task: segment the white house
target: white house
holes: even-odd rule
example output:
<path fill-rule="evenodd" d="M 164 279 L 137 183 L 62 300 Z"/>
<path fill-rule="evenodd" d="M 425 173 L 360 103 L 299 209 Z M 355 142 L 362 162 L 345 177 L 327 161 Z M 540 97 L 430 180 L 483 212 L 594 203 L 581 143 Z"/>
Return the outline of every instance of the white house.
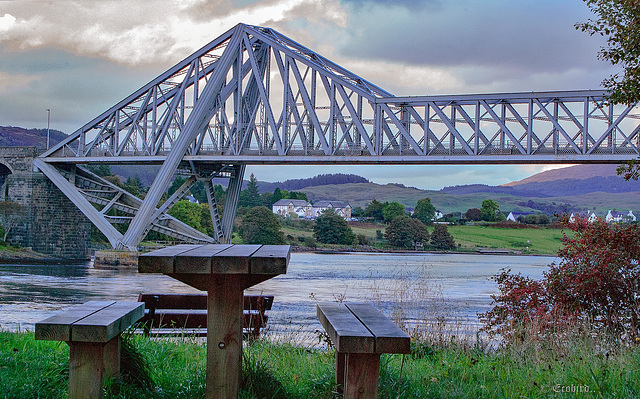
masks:
<path fill-rule="evenodd" d="M 619 212 L 609 210 L 604 220 L 608 223 L 632 222 L 636 222 L 636 218 L 635 216 L 632 212 L 631 210 L 626 214 Z"/>
<path fill-rule="evenodd" d="M 346 219 L 351 219 L 351 212 L 352 208 L 349 204 L 343 201 L 317 201 L 312 207 L 312 217 L 316 218 L 316 217 L 320 216 L 323 211 L 327 209 L 332 209 L 339 215 Z"/>
<path fill-rule="evenodd" d="M 528 215 L 531 215 L 535 213 L 529 212 L 517 212 L 511 211 L 506 218 L 507 221 L 511 221 L 516 222 L 518 221 L 518 217 L 522 216 L 525 217 Z"/>
<path fill-rule="evenodd" d="M 588 222 L 591 223 L 595 222 L 598 218 L 595 212 L 588 211 L 587 214 L 573 213 L 571 213 L 569 220 L 570 224 L 571 223 L 575 222 L 576 218 L 583 218 L 587 219 Z"/>
<path fill-rule="evenodd" d="M 285 199 L 281 199 L 272 205 L 272 209 L 273 213 L 278 214 L 285 217 L 291 213 L 295 213 L 300 217 L 305 217 L 309 218 L 313 216 L 312 205 L 308 201 L 302 200 Z"/>
<path fill-rule="evenodd" d="M 438 220 L 444 217 L 443 213 L 441 211 L 437 210 L 436 210 L 434 214 L 433 220 Z"/>

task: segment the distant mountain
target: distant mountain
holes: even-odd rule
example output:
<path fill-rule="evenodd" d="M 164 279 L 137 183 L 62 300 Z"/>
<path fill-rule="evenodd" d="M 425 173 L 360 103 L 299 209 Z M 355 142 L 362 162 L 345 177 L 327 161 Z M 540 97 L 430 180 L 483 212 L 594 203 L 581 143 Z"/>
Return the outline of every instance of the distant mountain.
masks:
<path fill-rule="evenodd" d="M 501 186 L 492 186 L 480 184 L 449 186 L 439 190 L 444 193 L 456 195 L 483 193 L 488 193 L 505 194 L 526 197 L 546 197 L 552 195 L 542 195 L 537 191 L 532 191 L 525 188 L 521 189 L 519 186 L 515 187 Z"/>
<path fill-rule="evenodd" d="M 617 176 L 616 171 L 618 165 L 614 164 L 601 165 L 601 164 L 587 164 L 583 165 L 578 165 L 549 170 L 533 175 L 522 180 L 508 183 L 501 186 L 517 186 L 534 183 L 538 183 L 570 179 L 575 179 L 580 180 L 589 179 L 595 177 L 613 177 Z"/>
<path fill-rule="evenodd" d="M 328 185 L 353 184 L 358 183 L 368 183 L 369 180 L 361 176 L 350 174 L 342 174 L 322 174 L 311 178 L 301 179 L 293 179 L 282 182 L 259 182 L 258 186 L 260 192 L 273 192 L 276 188 L 280 188 L 281 190 L 296 191 L 308 187 Z"/>
<path fill-rule="evenodd" d="M 27 129 L 19 127 L 9 126 L 0 126 L 0 146 L 34 146 L 41 150 L 46 149 L 47 139 L 47 129 Z M 66 133 L 54 129 L 50 129 L 49 135 L 50 147 L 58 143 L 67 137 Z"/>
<path fill-rule="evenodd" d="M 636 192 L 640 191 L 640 181 L 626 181 L 616 174 L 617 165 L 579 165 L 575 166 L 542 172 L 517 182 L 509 183 L 499 187 L 506 188 L 512 188 L 517 192 L 529 192 L 531 197 L 568 196 L 582 195 L 596 192 L 619 193 Z"/>

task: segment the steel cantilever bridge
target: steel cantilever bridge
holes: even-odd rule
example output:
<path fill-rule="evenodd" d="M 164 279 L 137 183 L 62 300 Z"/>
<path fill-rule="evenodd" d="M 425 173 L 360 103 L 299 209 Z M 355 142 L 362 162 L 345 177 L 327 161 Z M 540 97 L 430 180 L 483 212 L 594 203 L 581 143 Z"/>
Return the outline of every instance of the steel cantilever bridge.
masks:
<path fill-rule="evenodd" d="M 134 249 L 151 229 L 191 243 L 229 242 L 246 164 L 519 164 L 542 163 L 619 163 L 640 155 L 640 113 L 637 106 L 611 106 L 605 100 L 606 92 L 600 90 L 436 96 L 397 97 L 271 29 L 239 24 L 86 124 L 35 160 L 35 164 L 107 237 L 114 248 Z M 157 164 L 161 167 L 144 201 L 90 172 L 82 165 L 97 164 Z M 199 180 L 204 181 L 214 228 L 214 238 L 204 234 L 167 215 L 169 209 Z M 219 217 L 211 181 L 215 177 L 230 178 L 224 213 Z M 183 186 L 164 202 L 160 200 L 177 173 L 189 175 Z M 113 226 L 116 222 L 129 224 L 123 235 Z M 111 208 L 126 216 L 109 216 Z"/>

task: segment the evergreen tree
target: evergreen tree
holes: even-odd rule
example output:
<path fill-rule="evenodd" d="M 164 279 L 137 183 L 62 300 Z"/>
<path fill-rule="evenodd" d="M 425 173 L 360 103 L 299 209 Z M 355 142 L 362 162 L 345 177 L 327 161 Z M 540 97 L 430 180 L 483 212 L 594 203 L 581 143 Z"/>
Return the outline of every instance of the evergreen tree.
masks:
<path fill-rule="evenodd" d="M 349 245 L 354 242 L 355 236 L 351 228 L 345 220 L 332 209 L 327 209 L 316 219 L 314 229 L 314 235 L 319 242 L 329 244 L 338 244 Z"/>
<path fill-rule="evenodd" d="M 258 190 L 258 183 L 253 173 L 252 173 L 250 177 L 249 182 L 246 189 L 241 192 L 239 197 L 238 206 L 252 208 L 258 206 L 263 206 L 262 199 Z"/>
<path fill-rule="evenodd" d="M 127 178 L 125 182 L 123 183 L 122 188 L 127 191 L 133 195 L 137 197 L 141 196 L 145 190 L 145 187 L 143 186 L 139 177 L 135 176 L 136 177 L 131 177 Z"/>
<path fill-rule="evenodd" d="M 426 225 L 432 224 L 435 215 L 436 209 L 431 203 L 431 201 L 429 197 L 417 200 L 417 204 L 414 210 L 413 217 L 419 220 Z"/>
<path fill-rule="evenodd" d="M 433 249 L 440 250 L 450 250 L 455 248 L 455 242 L 453 238 L 448 231 L 447 226 L 442 224 L 435 225 L 433 233 L 431 235 L 431 245 Z"/>
<path fill-rule="evenodd" d="M 245 244 L 253 244 L 276 245 L 285 244 L 285 239 L 284 234 L 281 230 L 281 226 L 275 214 L 269 209 L 263 206 L 257 206 L 249 210 L 243 218 L 239 230 L 239 232 Z"/>

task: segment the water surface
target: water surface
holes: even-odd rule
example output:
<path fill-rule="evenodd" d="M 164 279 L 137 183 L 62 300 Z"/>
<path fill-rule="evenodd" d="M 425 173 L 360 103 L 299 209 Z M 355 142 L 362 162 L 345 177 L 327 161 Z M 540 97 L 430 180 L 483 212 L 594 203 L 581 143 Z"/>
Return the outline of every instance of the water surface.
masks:
<path fill-rule="evenodd" d="M 327 254 L 293 253 L 287 273 L 251 288 L 246 292 L 276 295 L 269 321 L 270 329 L 295 331 L 299 329 L 311 331 L 321 328 L 316 318 L 315 303 L 327 301 L 362 301 L 373 302 L 387 314 L 402 317 L 410 323 L 426 316 L 440 315 L 448 319 L 459 318 L 473 321 L 477 320 L 476 313 L 488 310 L 491 303 L 490 295 L 497 292 L 495 284 L 490 278 L 504 268 L 538 279 L 555 257 L 458 254 Z M 133 270 L 100 270 L 88 265 L 0 265 L 0 328 L 7 330 L 33 329 L 34 323 L 70 305 L 93 300 L 121 300 L 136 301 L 139 293 L 193 293 L 200 292 L 165 275 L 140 274 Z"/>

